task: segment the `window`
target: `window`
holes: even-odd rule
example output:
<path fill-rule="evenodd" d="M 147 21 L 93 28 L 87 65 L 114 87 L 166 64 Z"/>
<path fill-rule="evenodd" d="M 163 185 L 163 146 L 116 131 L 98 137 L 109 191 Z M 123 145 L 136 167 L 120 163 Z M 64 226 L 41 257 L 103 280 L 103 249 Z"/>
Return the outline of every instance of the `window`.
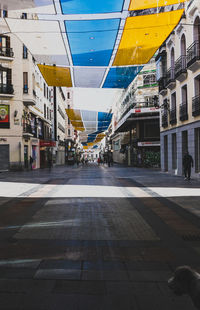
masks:
<path fill-rule="evenodd" d="M 72 135 L 71 134 L 70 129 L 68 129 L 68 136 Z"/>
<path fill-rule="evenodd" d="M 27 48 L 23 43 L 23 59 L 27 59 L 28 57 L 28 52 Z"/>
<path fill-rule="evenodd" d="M 146 74 L 148 75 L 143 75 L 143 84 L 144 86 L 151 85 L 156 83 L 156 74 Z"/>
<path fill-rule="evenodd" d="M 44 104 L 44 116 L 46 119 L 46 104 Z"/>
<path fill-rule="evenodd" d="M 48 100 L 49 93 L 48 86 L 47 89 L 47 98 Z"/>
<path fill-rule="evenodd" d="M 172 136 L 172 169 L 177 169 L 177 144 L 176 137 L 176 133 L 173 133 Z"/>
<path fill-rule="evenodd" d="M 172 110 L 176 110 L 176 92 L 174 92 L 171 96 L 171 108 Z"/>
<path fill-rule="evenodd" d="M 145 122 L 144 125 L 144 138 L 155 138 L 159 139 L 160 135 L 160 130 L 158 122 Z"/>
<path fill-rule="evenodd" d="M 70 109 L 70 105 L 68 103 L 68 109 Z"/>
<path fill-rule="evenodd" d="M 70 99 L 70 92 L 68 92 L 67 95 L 67 99 Z"/>
<path fill-rule="evenodd" d="M 195 171 L 196 173 L 200 172 L 200 128 L 195 128 Z"/>
<path fill-rule="evenodd" d="M 49 119 L 49 108 L 47 106 L 47 119 Z"/>
<path fill-rule="evenodd" d="M 113 147 L 114 151 L 119 151 L 120 147 L 120 141 L 118 140 L 113 142 Z"/>
<path fill-rule="evenodd" d="M 46 97 L 46 84 L 44 82 L 44 97 Z"/>
<path fill-rule="evenodd" d="M 28 72 L 23 72 L 23 91 L 24 93 L 28 93 Z"/>
<path fill-rule="evenodd" d="M 182 98 L 182 103 L 188 104 L 187 103 L 187 85 L 185 85 L 181 88 Z"/>

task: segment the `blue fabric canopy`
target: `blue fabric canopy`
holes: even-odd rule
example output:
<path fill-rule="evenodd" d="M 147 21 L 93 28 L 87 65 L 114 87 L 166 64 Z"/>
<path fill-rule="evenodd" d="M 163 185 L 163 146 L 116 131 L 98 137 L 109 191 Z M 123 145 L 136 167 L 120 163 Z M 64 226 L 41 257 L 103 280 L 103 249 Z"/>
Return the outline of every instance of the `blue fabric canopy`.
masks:
<path fill-rule="evenodd" d="M 66 30 L 71 50 L 72 58 L 74 66 L 106 66 L 109 64 L 110 60 L 113 50 L 117 35 L 120 22 L 120 19 L 111 19 L 107 20 L 92 20 L 70 21 L 65 21 Z"/>
<path fill-rule="evenodd" d="M 105 13 L 118 12 L 122 11 L 124 0 L 119 0 L 115 1 L 111 0 L 102 0 L 98 1 L 92 0 L 78 0 L 74 1 L 70 0 L 60 0 L 63 15 L 64 14 L 90 14 Z"/>
<path fill-rule="evenodd" d="M 127 88 L 128 86 L 141 70 L 144 67 L 142 66 L 135 66 L 133 67 L 115 67 L 110 69 L 106 79 L 104 83 L 103 88 Z"/>

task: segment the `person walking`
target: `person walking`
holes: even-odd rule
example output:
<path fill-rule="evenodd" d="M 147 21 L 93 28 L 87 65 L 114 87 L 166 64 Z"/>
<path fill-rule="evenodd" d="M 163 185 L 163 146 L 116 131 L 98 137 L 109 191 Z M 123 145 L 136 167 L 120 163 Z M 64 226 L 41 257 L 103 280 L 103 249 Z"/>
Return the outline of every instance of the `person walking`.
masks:
<path fill-rule="evenodd" d="M 33 163 L 33 159 L 31 155 L 29 160 L 30 162 L 30 167 L 32 171 L 33 169 L 33 165 L 32 167 Z"/>
<path fill-rule="evenodd" d="M 183 159 L 183 164 L 185 180 L 190 180 L 191 172 L 191 167 L 193 167 L 193 159 L 191 155 L 190 155 L 188 151 L 187 151 L 184 156 Z"/>

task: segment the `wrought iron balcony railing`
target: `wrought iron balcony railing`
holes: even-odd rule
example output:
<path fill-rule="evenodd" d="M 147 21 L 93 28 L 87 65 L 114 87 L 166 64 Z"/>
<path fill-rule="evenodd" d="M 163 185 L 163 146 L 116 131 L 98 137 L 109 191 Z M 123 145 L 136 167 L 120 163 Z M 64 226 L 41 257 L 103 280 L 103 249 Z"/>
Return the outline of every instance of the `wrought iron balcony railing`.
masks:
<path fill-rule="evenodd" d="M 192 100 L 192 114 L 193 116 L 197 116 L 200 115 L 200 95 L 193 97 Z"/>
<path fill-rule="evenodd" d="M 166 76 L 164 76 L 160 78 L 159 81 L 159 93 L 165 90 L 166 90 Z"/>
<path fill-rule="evenodd" d="M 166 77 L 166 86 L 167 86 L 171 83 L 175 82 L 175 72 L 173 67 L 172 67 L 168 69 Z"/>
<path fill-rule="evenodd" d="M 177 123 L 176 109 L 174 108 L 170 110 L 170 124 L 173 125 Z"/>
<path fill-rule="evenodd" d="M 188 118 L 188 106 L 187 102 L 182 102 L 182 103 L 179 108 L 180 120 L 183 121 L 187 120 Z"/>
<path fill-rule="evenodd" d="M 194 41 L 193 44 L 188 47 L 187 52 L 187 67 L 189 67 L 198 60 L 200 60 L 200 46 L 199 41 Z"/>
<path fill-rule="evenodd" d="M 14 57 L 14 53 L 12 48 L 2 47 L 0 47 L 0 56 L 9 57 Z"/>
<path fill-rule="evenodd" d="M 187 71 L 187 59 L 186 55 L 183 55 L 179 57 L 175 63 L 175 78 L 178 78 L 182 73 L 186 73 Z"/>
<path fill-rule="evenodd" d="M 162 127 L 164 128 L 168 127 L 168 113 L 165 112 L 162 116 L 161 118 L 162 122 Z"/>
<path fill-rule="evenodd" d="M 14 89 L 12 84 L 0 84 L 0 94 L 7 94 L 12 95 L 14 93 Z"/>

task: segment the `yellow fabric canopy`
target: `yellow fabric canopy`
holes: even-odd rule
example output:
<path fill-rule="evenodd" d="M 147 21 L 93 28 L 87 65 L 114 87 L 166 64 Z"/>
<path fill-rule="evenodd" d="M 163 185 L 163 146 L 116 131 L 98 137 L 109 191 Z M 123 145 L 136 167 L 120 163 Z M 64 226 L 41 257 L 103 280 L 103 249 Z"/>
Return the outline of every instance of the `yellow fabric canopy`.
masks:
<path fill-rule="evenodd" d="M 66 111 L 67 115 L 71 122 L 71 123 L 75 130 L 82 131 L 86 130 L 85 129 L 83 124 L 81 115 L 80 110 L 68 109 L 66 109 Z"/>
<path fill-rule="evenodd" d="M 174 4 L 181 3 L 186 1 L 188 0 L 131 0 L 129 7 L 129 10 L 140 10 L 152 8 L 165 6 Z"/>
<path fill-rule="evenodd" d="M 105 133 L 101 133 L 99 134 L 98 134 L 94 142 L 94 144 L 99 142 L 107 135 Z"/>
<path fill-rule="evenodd" d="M 52 86 L 61 87 L 61 86 L 66 87 L 72 87 L 72 82 L 71 78 L 70 69 L 66 67 L 61 67 L 45 65 L 38 64 L 39 69 L 45 80 L 48 85 L 48 86 Z"/>
<path fill-rule="evenodd" d="M 176 10 L 178 11 L 173 11 L 156 14 L 131 17 L 127 18 L 125 26 L 120 43 L 118 50 L 113 63 L 113 66 L 134 65 L 138 65 L 147 63 L 166 39 L 180 20 L 184 10 Z"/>

